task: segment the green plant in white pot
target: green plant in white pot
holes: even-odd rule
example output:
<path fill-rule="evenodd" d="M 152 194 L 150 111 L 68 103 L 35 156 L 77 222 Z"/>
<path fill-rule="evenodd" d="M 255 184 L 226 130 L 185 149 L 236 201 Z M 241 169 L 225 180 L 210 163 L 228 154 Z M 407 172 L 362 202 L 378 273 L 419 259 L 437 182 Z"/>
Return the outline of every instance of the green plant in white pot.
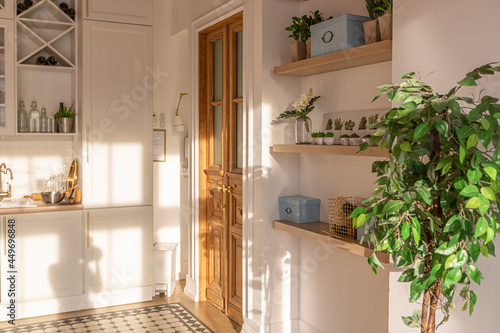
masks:
<path fill-rule="evenodd" d="M 403 74 L 404 82 L 387 84 L 380 87 L 381 92 L 376 98 L 386 94 L 390 102 L 400 102 L 401 106 L 390 109 L 375 126 L 379 129 L 370 139 L 381 148 L 389 148 L 390 155 L 387 160 L 374 162 L 372 169 L 379 177 L 375 184 L 379 186 L 368 201 L 366 207 L 358 207 L 352 214 L 355 227 L 366 225 L 374 217 L 373 231 L 366 239 L 374 245 L 377 251 L 385 251 L 392 256 L 395 266 L 405 269 L 398 281 L 410 284 L 410 303 L 420 302 L 421 306 L 411 315 L 403 318 L 404 323 L 410 327 L 420 328 L 421 332 L 434 333 L 437 327 L 449 319 L 450 311 L 457 307 L 457 298 L 462 299 L 462 310 L 468 310 L 471 315 L 477 302 L 477 295 L 474 290 L 484 277 L 477 264 L 479 257 L 488 257 L 494 255 L 495 249 L 493 241 L 499 228 L 500 216 L 498 209 L 500 181 L 500 106 L 498 98 L 484 95 L 473 98 L 456 95 L 463 86 L 475 86 L 477 80 L 500 71 L 500 67 L 494 67 L 490 64 L 475 69 L 447 93 L 439 93 L 431 86 L 423 82 L 413 73 Z M 368 261 L 374 272 L 382 266 L 374 253 Z M 364 143 L 359 150 L 366 149 L 368 144 Z"/>

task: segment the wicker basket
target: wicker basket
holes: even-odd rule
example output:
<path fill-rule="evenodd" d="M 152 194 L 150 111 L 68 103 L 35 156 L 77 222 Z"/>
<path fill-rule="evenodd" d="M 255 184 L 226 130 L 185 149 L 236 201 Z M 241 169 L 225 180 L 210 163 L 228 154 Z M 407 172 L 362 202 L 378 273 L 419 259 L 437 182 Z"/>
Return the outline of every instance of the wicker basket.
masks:
<path fill-rule="evenodd" d="M 353 226 L 353 219 L 349 217 L 356 207 L 363 206 L 362 202 L 366 199 L 355 197 L 344 197 L 340 196 L 333 199 L 328 199 L 328 204 L 329 226 L 331 235 L 339 236 L 339 237 L 351 240 L 357 240 L 357 230 Z"/>

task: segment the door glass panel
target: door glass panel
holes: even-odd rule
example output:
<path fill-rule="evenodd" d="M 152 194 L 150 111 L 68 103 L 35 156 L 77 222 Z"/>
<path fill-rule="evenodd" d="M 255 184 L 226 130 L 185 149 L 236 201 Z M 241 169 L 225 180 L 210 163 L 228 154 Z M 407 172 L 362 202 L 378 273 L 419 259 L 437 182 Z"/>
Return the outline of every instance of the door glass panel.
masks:
<path fill-rule="evenodd" d="M 236 167 L 239 168 L 243 168 L 243 103 L 237 103 L 236 127 Z"/>
<path fill-rule="evenodd" d="M 237 97 L 243 97 L 243 31 L 241 31 L 236 34 L 237 46 L 237 74 L 236 72 L 237 78 Z"/>
<path fill-rule="evenodd" d="M 0 28 L 0 127 L 5 127 L 6 118 L 5 109 L 5 33 L 4 28 Z"/>
<path fill-rule="evenodd" d="M 222 49 L 222 40 L 219 40 L 213 43 L 213 101 L 220 101 L 222 98 L 222 56 L 223 58 Z"/>
<path fill-rule="evenodd" d="M 214 145 L 213 149 L 214 157 L 213 155 L 215 165 L 222 165 L 222 105 L 218 105 L 213 108 L 213 141 Z"/>

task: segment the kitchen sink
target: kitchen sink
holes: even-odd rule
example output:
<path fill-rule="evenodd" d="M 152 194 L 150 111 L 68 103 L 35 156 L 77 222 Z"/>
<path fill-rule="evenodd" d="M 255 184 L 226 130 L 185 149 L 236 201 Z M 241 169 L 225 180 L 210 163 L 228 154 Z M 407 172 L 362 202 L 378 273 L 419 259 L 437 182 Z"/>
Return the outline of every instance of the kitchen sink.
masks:
<path fill-rule="evenodd" d="M 0 209 L 5 208 L 28 208 L 37 207 L 37 205 L 33 204 L 31 200 L 29 199 L 5 199 L 1 201 L 0 202 Z"/>

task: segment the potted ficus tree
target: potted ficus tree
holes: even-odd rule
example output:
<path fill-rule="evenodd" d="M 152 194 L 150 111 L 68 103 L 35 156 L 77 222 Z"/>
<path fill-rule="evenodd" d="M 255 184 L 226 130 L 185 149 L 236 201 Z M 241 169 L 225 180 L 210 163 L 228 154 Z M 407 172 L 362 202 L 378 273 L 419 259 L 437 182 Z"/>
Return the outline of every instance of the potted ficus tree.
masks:
<path fill-rule="evenodd" d="M 413 73 L 403 74 L 404 83 L 398 84 L 393 83 L 380 86 L 381 92 L 376 98 L 386 94 L 390 102 L 401 102 L 401 106 L 391 109 L 377 124 L 377 131 L 370 139 L 381 148 L 388 147 L 390 155 L 387 160 L 374 162 L 373 169 L 379 177 L 375 184 L 379 186 L 370 199 L 366 200 L 366 207 L 358 207 L 352 214 L 355 227 L 364 226 L 374 217 L 373 231 L 366 239 L 379 251 L 386 250 L 397 267 L 405 269 L 398 281 L 410 283 L 410 303 L 421 302 L 421 306 L 411 316 L 403 317 L 404 323 L 410 327 L 420 327 L 421 332 L 435 333 L 436 328 L 448 320 L 458 298 L 463 300 L 462 310 L 468 310 L 471 315 L 478 299 L 474 289 L 484 277 L 476 264 L 480 256 L 487 257 L 495 253 L 493 241 L 499 228 L 500 214 L 498 210 L 500 183 L 500 106 L 498 98 L 489 96 L 461 97 L 457 95 L 462 86 L 475 86 L 477 79 L 500 72 L 500 68 L 488 64 L 473 70 L 446 94 L 439 93 L 431 86 L 423 82 Z M 367 260 L 375 273 L 382 266 L 375 253 Z M 368 148 L 365 142 L 359 150 Z"/>

